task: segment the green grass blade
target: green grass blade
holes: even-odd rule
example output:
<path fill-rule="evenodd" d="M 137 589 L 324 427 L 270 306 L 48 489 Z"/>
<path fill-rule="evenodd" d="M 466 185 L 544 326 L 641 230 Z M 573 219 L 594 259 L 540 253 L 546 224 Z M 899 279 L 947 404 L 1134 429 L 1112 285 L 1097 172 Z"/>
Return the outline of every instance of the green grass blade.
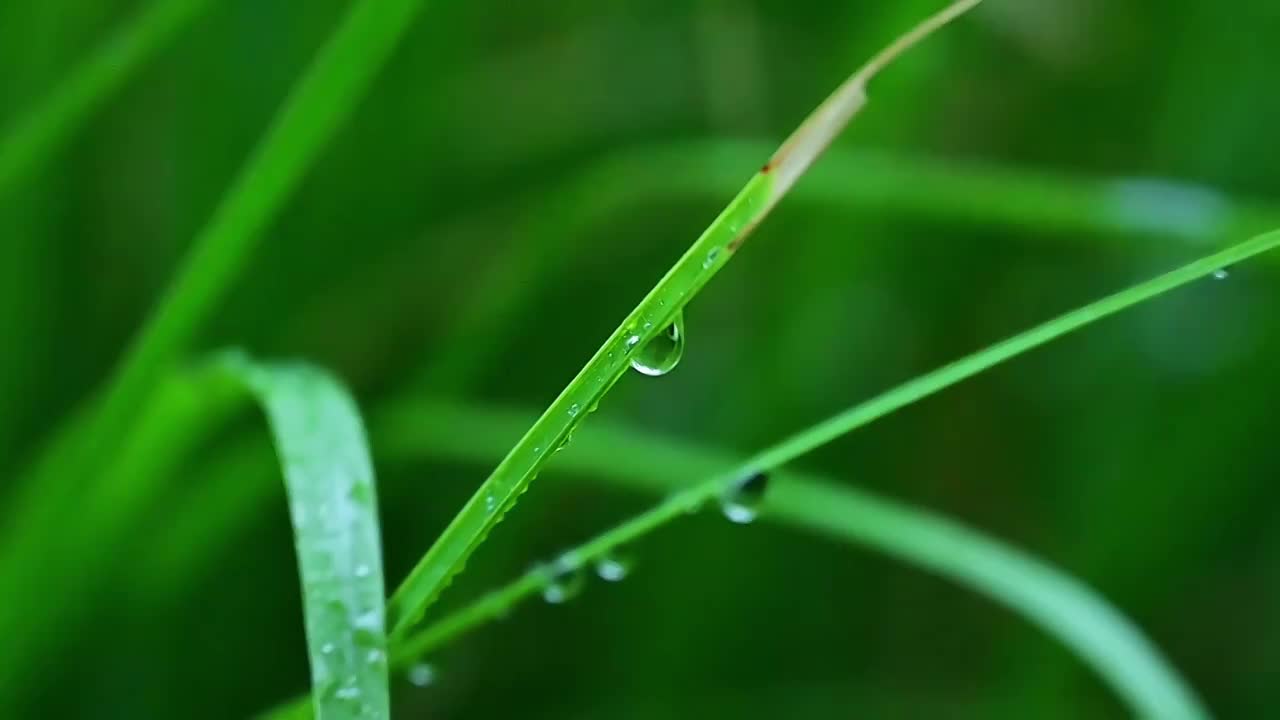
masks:
<path fill-rule="evenodd" d="M 212 4 L 209 0 L 155 0 L 147 9 L 118 31 L 71 73 L 51 92 L 15 120 L 0 137 L 0 196 L 38 168 L 69 139 L 100 105 Z"/>
<path fill-rule="evenodd" d="M 302 583 L 307 638 L 313 682 L 312 703 L 317 719 L 360 720 L 389 718 L 389 684 L 386 650 L 384 587 L 374 474 L 367 441 L 356 404 L 341 384 L 322 370 L 300 364 L 265 365 L 231 357 L 225 364 L 243 380 L 266 410 L 284 475 Z"/>
<path fill-rule="evenodd" d="M 353 109 L 424 0 L 391 0 L 384 2 L 356 2 L 291 93 L 267 133 L 221 201 L 209 223 L 202 229 L 173 281 L 113 375 L 98 414 L 95 447 L 110 447 L 123 431 L 132 412 L 152 384 L 152 378 L 175 361 L 246 262 L 260 234 Z"/>
<path fill-rule="evenodd" d="M 402 633 L 415 624 L 505 512 L 509 511 L 551 454 L 568 440 L 570 435 L 630 366 L 631 357 L 670 325 L 682 309 L 729 259 L 865 102 L 866 83 L 888 62 L 932 31 L 976 4 L 980 0 L 960 0 L 906 34 L 849 78 L 805 120 L 605 342 L 601 348 L 504 459 L 461 510 L 394 594 L 390 606 L 393 634 Z"/>
<path fill-rule="evenodd" d="M 1118 178 L 1077 178 L 1004 167 L 947 162 L 926 157 L 834 147 L 788 198 L 791 204 L 830 212 L 845 208 L 861 213 L 905 214 L 942 223 L 965 223 L 992 228 L 1060 233 L 1062 241 L 1093 244 L 1150 235 L 1164 243 L 1173 237 L 1204 244 L 1221 236 L 1240 237 L 1280 224 L 1280 209 L 1227 197 L 1210 188 L 1171 182 L 1148 188 L 1148 196 L 1202 198 L 1209 215 L 1168 214 L 1158 203 L 1135 202 L 1134 181 Z M 555 208 L 548 214 L 534 213 L 516 234 L 529 240 L 512 246 L 517 258 L 497 265 L 499 271 L 473 293 L 479 301 L 462 308 L 456 319 L 458 333 L 428 365 L 426 385 L 436 392 L 464 387 L 500 348 L 535 285 L 549 282 L 568 251 L 545 249 L 573 241 L 592 223 L 604 223 L 619 206 L 673 196 L 684 198 L 713 198 L 735 190 L 740 170 L 771 150 L 763 141 L 707 140 L 645 146 L 612 152 L 561 182 L 538 203 Z M 166 544 L 167 570 L 148 574 L 175 583 L 193 567 L 184 559 L 207 551 L 200 545 L 222 536 L 243 508 L 259 505 L 263 490 L 243 481 L 238 484 L 210 483 L 201 507 L 227 507 L 203 516 L 203 526 L 183 525 L 185 541 Z M 1145 244 L 1116 245 L 1117 251 L 1136 252 Z M 238 468 L 228 474 L 241 479 L 253 474 Z"/>
<path fill-rule="evenodd" d="M 102 407 L 99 433 L 110 438 L 130 415 L 129 410 L 146 392 L 152 378 L 182 352 L 247 261 L 257 239 L 359 101 L 424 0 L 387 0 L 380 2 L 356 1 L 294 88 L 266 134 L 194 243 L 173 281 L 115 373 Z"/>
<path fill-rule="evenodd" d="M 835 485 L 801 480 L 780 484 L 764 510 L 777 515 L 779 522 L 850 542 L 863 543 L 965 585 L 1016 611 L 1067 646 L 1115 691 L 1137 717 L 1191 720 L 1210 716 L 1192 690 L 1137 627 L 1088 586 L 1029 555 L 944 518 L 902 505 L 859 494 Z"/>
<path fill-rule="evenodd" d="M 789 506 L 786 491 L 769 501 L 797 524 L 845 538 L 869 543 L 992 595 L 1057 635 L 1092 665 L 1142 715 L 1194 718 L 1205 716 L 1194 696 L 1154 652 L 1140 633 L 1086 588 L 1050 568 L 956 525 L 883 501 L 840 495 L 817 484 L 800 492 Z M 677 492 L 654 509 L 556 559 L 558 570 L 576 569 L 718 497 L 741 478 L 756 472 L 768 472 L 838 437 L 1054 339 L 1280 245 L 1280 230 L 1261 235 L 1075 310 L 891 390 L 796 435 L 732 468 L 731 463 L 659 443 L 641 448 L 625 434 L 595 434 L 563 454 L 562 468 L 629 480 L 661 492 L 680 487 L 676 478 L 703 475 L 711 478 Z M 500 444 L 528 422 L 512 415 L 494 417 L 470 409 L 405 405 L 379 416 L 380 448 L 394 456 L 415 455 L 426 450 L 438 456 L 484 462 L 500 451 Z M 403 664 L 458 633 L 501 615 L 507 608 L 545 586 L 550 578 L 542 571 L 531 573 L 435 626 L 393 639 L 393 664 Z M 618 463 L 619 457 L 644 457 L 646 463 Z M 609 449 L 593 453 L 583 450 L 591 441 Z M 842 510 L 818 512 L 811 507 L 825 504 Z M 443 429 L 434 435 L 421 432 L 422 426 Z M 814 502 L 824 492 L 838 495 Z M 283 717 L 297 708 L 286 706 Z"/>
<path fill-rule="evenodd" d="M 1280 245 L 1280 230 L 1252 239 L 1095 302 L 913 380 L 805 430 L 760 453 L 742 465 L 673 495 L 658 507 L 557 559 L 556 567 L 572 571 L 658 527 L 696 509 L 726 491 L 733 483 L 756 472 L 769 472 L 849 432 L 1036 347 L 1075 330 Z M 964 552 L 985 559 L 972 568 L 945 557 L 928 566 L 973 580 L 977 572 L 987 587 L 1013 593 L 1007 602 L 1054 629 L 1072 633 L 1074 647 L 1095 665 L 1102 664 L 1106 675 L 1120 693 L 1146 712 L 1180 710 L 1176 715 L 1156 714 L 1152 716 L 1201 717 L 1193 701 L 1171 674 L 1152 669 L 1134 676 L 1110 676 L 1108 663 L 1118 656 L 1128 663 L 1142 658 L 1142 639 L 1131 629 L 1127 634 L 1114 630 L 1085 590 L 1057 574 L 1000 552 L 999 546 L 969 543 Z M 536 573 L 542 579 L 526 576 L 441 626 L 395 646 L 396 660 L 415 657 L 457 627 L 500 614 L 505 603 L 525 597 L 548 582 L 544 573 Z M 1025 590 L 1021 581 L 1040 573 L 1044 582 L 1038 594 Z M 896 546 L 924 552 L 937 545 L 947 549 L 946 542 Z M 828 515 L 827 530 L 841 530 L 837 515 Z M 628 465 L 615 460 L 631 454 L 613 454 L 609 465 Z M 1068 605 L 1064 616 L 1058 614 L 1063 603 Z M 1099 627 L 1111 628 L 1097 636 Z"/>
<path fill-rule="evenodd" d="M 1092 323 L 1254 256 L 1280 246 L 1280 229 L 1253 238 L 1085 306 L 912 380 L 792 437 L 759 455 L 757 461 L 761 467 L 776 467 L 855 429 L 1003 362 Z"/>
<path fill-rule="evenodd" d="M 1023 231 L 1031 237 L 1094 245 L 1126 239 L 1126 250 L 1145 247 L 1131 241 L 1149 238 L 1208 243 L 1246 237 L 1280 224 L 1280 208 L 1239 200 L 1212 188 L 1175 181 L 1128 178 L 1081 178 L 1025 169 L 956 162 L 896 152 L 837 147 L 831 149 L 787 198 L 791 207 L 821 207 L 823 211 L 910 217 L 943 223 Z M 539 292 L 570 272 L 578 244 L 622 210 L 672 198 L 717 198 L 738 189 L 742 173 L 773 149 L 763 141 L 714 139 L 646 145 L 611 152 L 555 182 L 526 203 L 534 208 L 512 234 L 522 239 L 507 250 L 506 260 L 481 276 L 471 298 L 448 321 L 446 332 L 414 384 L 425 391 L 463 396 L 480 374 L 493 367 L 522 312 Z"/>
<path fill-rule="evenodd" d="M 291 93 L 267 133 L 195 241 L 177 276 L 121 360 L 89 421 L 77 426 L 80 438 L 57 438 L 23 481 L 22 494 L 15 500 L 0 548 L 0 592 L 23 587 L 29 580 L 10 571 L 25 556 L 37 556 L 48 551 L 48 542 L 65 542 L 45 535 L 60 524 L 53 521 L 75 499 L 92 506 L 96 488 L 83 486 L 98 478 L 97 469 L 134 426 L 139 408 L 146 407 L 156 382 L 180 357 L 198 328 L 210 314 L 248 258 L 259 235 L 356 105 L 424 0 L 357 0 Z M 53 454 L 54 448 L 68 448 L 73 451 Z"/>
<path fill-rule="evenodd" d="M 874 549 L 952 580 L 1011 609 L 1068 647 L 1117 693 L 1136 716 L 1188 720 L 1209 716 L 1193 693 L 1136 626 L 1089 587 L 1057 569 L 995 539 L 939 515 L 848 488 L 833 481 L 807 475 L 777 473 L 764 503 L 762 517 L 796 529 Z M 489 622 L 509 615 L 513 605 L 540 594 L 555 577 L 537 568 L 415 634 L 393 649 L 392 667 L 404 667 L 463 634 Z M 617 456 L 646 457 L 651 451 L 695 468 L 717 462 L 712 455 L 670 446 L 667 442 L 615 430 L 607 443 L 585 436 L 566 468 L 626 484 L 627 467 L 647 472 L 647 465 L 618 463 Z M 663 524 L 682 517 L 724 489 L 718 480 L 679 492 L 654 509 L 559 556 L 554 566 L 566 570 L 581 568 Z M 680 476 L 671 474 L 670 465 L 641 483 L 674 489 Z"/>
<path fill-rule="evenodd" d="M 1193 262 L 1178 269 L 1057 318 L 1007 340 L 892 389 L 797 436 L 759 458 L 766 463 L 781 463 L 842 432 L 850 431 L 1026 351 L 1097 320 L 1212 273 L 1217 268 L 1242 261 L 1280 245 L 1280 231 L 1273 231 Z M 487 463 L 502 449 L 494 444 L 519 435 L 529 424 L 524 415 L 504 416 L 505 428 L 483 432 L 447 432 L 454 427 L 470 427 L 475 421 L 437 405 L 423 406 L 420 401 L 409 400 L 382 408 L 373 417 L 374 436 L 381 451 L 391 458 L 420 455 L 425 449 L 442 456 Z M 209 487 L 206 498 L 196 505 L 221 508 L 220 512 L 189 516 L 170 531 L 177 544 L 174 554 L 147 573 L 149 583 L 181 584 L 180 574 L 191 569 L 191 557 L 212 547 L 212 541 L 233 532 L 229 526 L 246 516 L 250 507 L 261 504 L 265 492 L 249 470 L 258 464 L 252 447 L 228 455 L 226 467 L 210 469 L 210 478 L 231 478 L 230 482 L 211 481 L 202 485 Z M 557 454 L 558 463 L 572 457 L 572 452 Z M 436 428 L 439 434 L 423 433 L 422 427 Z M 487 426 L 492 428 L 497 422 L 490 413 Z"/>

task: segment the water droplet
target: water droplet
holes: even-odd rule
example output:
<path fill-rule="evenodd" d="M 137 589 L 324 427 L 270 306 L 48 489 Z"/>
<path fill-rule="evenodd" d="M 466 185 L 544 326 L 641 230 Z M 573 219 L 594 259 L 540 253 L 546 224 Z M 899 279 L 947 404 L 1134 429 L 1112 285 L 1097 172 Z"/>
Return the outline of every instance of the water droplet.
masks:
<path fill-rule="evenodd" d="M 359 698 L 361 694 L 359 687 L 343 687 L 336 692 L 336 698 L 344 700 L 354 700 Z"/>
<path fill-rule="evenodd" d="M 371 571 L 368 565 L 364 564 L 358 564 L 354 569 L 354 574 L 357 578 L 361 578 L 368 577 Z"/>
<path fill-rule="evenodd" d="M 756 472 L 737 482 L 721 496 L 721 507 L 724 514 L 730 521 L 737 523 L 749 523 L 755 520 L 759 513 L 759 508 L 764 498 L 768 483 L 768 475 L 762 472 Z"/>
<path fill-rule="evenodd" d="M 486 512 L 493 513 L 497 508 L 497 501 L 494 495 L 490 494 L 486 494 L 484 499 Z"/>
<path fill-rule="evenodd" d="M 646 376 L 663 376 L 675 368 L 682 356 L 685 343 L 685 336 L 683 311 L 677 313 L 672 323 L 646 344 L 631 360 L 631 367 Z"/>
<path fill-rule="evenodd" d="M 579 414 L 580 410 L 580 405 L 577 403 L 573 403 L 568 410 L 568 415 L 571 417 L 575 417 Z"/>
<path fill-rule="evenodd" d="M 327 642 L 322 645 L 320 649 L 321 653 L 327 655 L 332 654 L 336 650 L 336 646 L 332 642 Z"/>
<path fill-rule="evenodd" d="M 380 649 L 372 649 L 367 652 L 366 657 L 367 663 L 371 665 L 378 665 L 383 664 L 386 660 L 386 652 Z"/>
<path fill-rule="evenodd" d="M 617 582 L 626 578 L 632 569 L 630 560 L 621 558 L 614 554 L 607 554 L 596 560 L 594 567 L 597 575 L 602 579 L 609 582 Z"/>
<path fill-rule="evenodd" d="M 416 663 L 409 668 L 406 675 L 409 682 L 416 687 L 427 687 L 434 683 L 436 674 L 433 666 L 427 663 Z"/>
<path fill-rule="evenodd" d="M 712 248 L 707 254 L 703 264 L 703 269 L 710 269 L 714 264 L 720 252 L 719 248 Z"/>
<path fill-rule="evenodd" d="M 356 616 L 353 620 L 353 625 L 358 630 L 371 631 L 380 631 L 384 626 L 384 619 L 382 610 L 379 608 L 373 608 Z"/>
<path fill-rule="evenodd" d="M 1225 267 L 1215 270 L 1212 274 L 1212 278 L 1216 280 L 1223 280 L 1227 279 L 1230 275 L 1230 268 Z"/>
<path fill-rule="evenodd" d="M 629 353 L 634 350 L 639 343 L 641 339 L 639 335 L 633 334 L 626 339 L 625 344 L 625 349 L 627 353 Z"/>
<path fill-rule="evenodd" d="M 554 575 L 542 591 L 543 600 L 552 604 L 561 604 L 573 599 L 580 594 L 585 585 L 585 576 L 580 567 L 563 567 L 559 569 L 553 567 L 546 570 Z"/>

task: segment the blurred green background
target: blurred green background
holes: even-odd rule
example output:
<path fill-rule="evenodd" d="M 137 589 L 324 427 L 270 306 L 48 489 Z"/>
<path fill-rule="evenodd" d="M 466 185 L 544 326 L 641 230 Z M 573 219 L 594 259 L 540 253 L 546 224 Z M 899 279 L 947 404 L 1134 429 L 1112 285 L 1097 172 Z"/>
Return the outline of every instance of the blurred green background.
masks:
<path fill-rule="evenodd" d="M 803 116 L 864 58 L 941 4 L 938 0 L 864 1 L 521 2 L 436 0 L 428 4 L 368 95 L 270 229 L 199 345 L 313 360 L 346 379 L 367 411 L 416 396 L 535 411 L 549 403 L 609 332 Z M 900 61 L 872 86 L 870 108 L 687 311 L 687 356 L 667 378 L 626 377 L 593 416 L 745 454 L 879 391 L 1068 309 L 1280 222 L 1280 153 L 1275 151 L 1280 8 L 1273 0 L 1135 2 L 993 0 Z M 1264 717 L 1280 700 L 1280 592 L 1275 369 L 1280 350 L 1275 256 L 1156 300 L 924 402 L 805 458 L 803 466 L 952 516 L 1022 547 L 1090 583 L 1135 620 L 1221 717 Z M 435 685 L 395 687 L 401 717 L 768 717 L 1091 718 L 1124 716 L 1110 692 L 1060 645 L 1003 608 L 910 567 L 767 525 L 736 527 L 711 512 L 687 519 L 632 548 L 637 570 L 625 583 L 593 586 L 567 606 L 529 605 L 434 657 Z M 298 76 L 348 5 L 342 1 L 224 0 L 199 17 L 103 107 L 51 162 L 0 196 L 0 472 L 12 479 L 103 380 Z M 5 717 L 244 717 L 307 688 L 307 667 L 292 543 L 279 480 L 265 465 L 253 480 L 273 487 L 234 530 L 165 565 L 171 523 L 202 511 L 200 485 L 244 437 L 267 443 L 260 417 L 242 410 L 172 474 L 124 551 L 97 560 L 108 573 L 77 599 L 90 609 L 28 641 L 43 649 L 0 706 Z M 0 128 L 17 118 L 145 4 L 123 0 L 20 0 L 0 4 Z M 442 601 L 453 606 L 654 502 L 583 478 L 567 483 L 551 466 Z M 431 460 L 379 464 L 388 581 L 397 582 L 491 468 Z M 181 566 L 183 580 L 155 581 L 156 569 Z"/>

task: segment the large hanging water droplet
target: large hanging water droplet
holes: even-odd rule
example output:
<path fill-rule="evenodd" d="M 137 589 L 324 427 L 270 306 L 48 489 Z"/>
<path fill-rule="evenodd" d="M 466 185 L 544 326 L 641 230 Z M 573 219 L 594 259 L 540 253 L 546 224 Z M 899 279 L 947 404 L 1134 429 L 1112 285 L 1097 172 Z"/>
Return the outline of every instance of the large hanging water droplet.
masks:
<path fill-rule="evenodd" d="M 547 571 L 554 574 L 542 592 L 543 599 L 547 602 L 553 604 L 561 604 L 573 599 L 582 592 L 586 581 L 585 575 L 580 567 L 565 569 L 557 569 L 553 567 Z"/>
<path fill-rule="evenodd" d="M 617 582 L 626 578 L 630 573 L 632 564 L 630 560 L 613 553 L 608 553 L 596 560 L 594 566 L 596 574 L 602 579 L 609 582 Z"/>
<path fill-rule="evenodd" d="M 416 663 L 409 668 L 406 674 L 408 681 L 413 685 L 417 687 L 427 687 L 434 683 L 436 676 L 435 668 L 431 665 L 427 663 Z"/>
<path fill-rule="evenodd" d="M 724 493 L 721 498 L 721 507 L 724 514 L 730 521 L 743 524 L 752 522 L 758 517 L 760 505 L 763 501 L 768 484 L 768 477 L 766 473 L 757 472 L 737 482 Z"/>
<path fill-rule="evenodd" d="M 641 348 L 637 349 L 631 360 L 631 365 L 636 371 L 649 376 L 662 376 L 671 371 L 679 362 L 683 353 L 685 342 L 685 334 L 683 312 L 679 311 L 672 322 Z"/>

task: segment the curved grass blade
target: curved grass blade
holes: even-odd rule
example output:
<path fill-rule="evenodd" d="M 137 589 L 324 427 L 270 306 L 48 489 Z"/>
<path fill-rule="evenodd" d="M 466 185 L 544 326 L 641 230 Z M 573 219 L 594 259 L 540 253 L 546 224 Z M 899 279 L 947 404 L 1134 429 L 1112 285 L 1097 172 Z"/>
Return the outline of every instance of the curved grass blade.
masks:
<path fill-rule="evenodd" d="M 142 67 L 213 3 L 208 0 L 155 0 L 146 10 L 121 29 L 72 72 L 51 92 L 14 121 L 0 137 L 0 196 L 41 165 L 80 127 L 103 101 L 120 88 Z"/>
<path fill-rule="evenodd" d="M 764 472 L 779 477 L 775 469 L 860 427 L 1061 336 L 1280 245 L 1280 229 L 1252 239 L 1095 302 L 906 383 L 794 435 L 734 467 L 730 462 L 667 442 L 643 443 L 627 432 L 597 433 L 567 451 L 560 467 L 619 480 L 661 492 L 677 491 L 657 507 L 558 557 L 552 565 L 554 574 L 539 568 L 427 629 L 393 638 L 392 665 L 401 667 L 455 636 L 502 615 L 515 604 L 545 588 L 560 572 L 575 571 L 669 522 L 697 510 L 751 476 Z M 1140 716 L 1191 719 L 1208 717 L 1193 694 L 1135 627 L 1090 589 L 1049 566 L 943 518 L 788 472 L 787 490 L 775 491 L 766 501 L 781 520 L 842 539 L 866 543 L 988 594 L 1057 636 L 1102 676 Z M 388 414 L 379 434 L 391 437 L 383 448 L 393 455 L 412 455 L 426 450 L 437 456 L 485 462 L 499 451 L 502 436 L 511 436 L 528 422 L 514 416 L 486 414 L 467 408 L 408 407 Z M 676 477 L 710 476 L 696 485 L 681 489 Z M 292 717 L 297 703 L 283 707 L 275 717 Z M 618 457 L 644 457 L 645 463 L 618 463 Z M 433 436 L 420 431 L 425 425 L 446 430 Z"/>
<path fill-rule="evenodd" d="M 1162 205 L 1134 202 L 1134 180 L 1119 178 L 1080 178 L 1006 167 L 949 162 L 907 154 L 835 147 L 789 196 L 790 203 L 832 211 L 848 207 L 858 212 L 899 213 L 944 222 L 1054 234 L 1055 240 L 1095 243 L 1102 239 L 1185 239 L 1192 244 L 1211 243 L 1223 237 L 1244 237 L 1280 224 L 1280 208 L 1229 196 L 1210 187 L 1165 181 L 1156 195 L 1199 199 L 1207 214 L 1170 216 Z M 566 256 L 559 250 L 546 250 L 556 241 L 573 240 L 621 206 L 666 197 L 715 197 L 737 188 L 737 170 L 770 151 L 766 142 L 733 140 L 701 140 L 653 145 L 615 151 L 566 178 L 538 202 L 558 208 L 548 216 L 534 213 L 516 234 L 530 240 L 512 247 L 516 259 L 501 263 L 475 294 L 479 304 L 462 307 L 452 324 L 457 328 L 456 340 L 439 343 L 448 350 L 434 356 L 425 373 L 404 392 L 421 396 L 467 387 L 500 346 L 536 286 L 548 283 Z M 201 516 L 202 524 L 180 523 L 183 540 L 167 542 L 156 568 L 142 574 L 172 587 L 194 567 L 188 559 L 210 551 L 204 544 L 232 532 L 230 525 L 245 509 L 263 504 L 264 491 L 252 483 L 209 483 L 200 485 L 202 507 L 227 507 Z M 252 453 L 233 453 L 246 469 L 262 463 Z M 368 278 L 354 278 L 350 292 L 366 286 Z M 238 468 L 227 475 L 245 479 L 254 473 Z M 1131 253 L 1146 246 L 1134 244 L 1115 248 Z M 447 226 L 429 235 L 448 235 Z M 173 592 L 157 588 L 158 597 Z"/>
<path fill-rule="evenodd" d="M 896 41 L 848 79 L 805 120 L 605 342 L 601 348 L 503 460 L 452 521 L 391 598 L 392 635 L 402 634 L 415 624 L 501 517 L 527 488 L 549 456 L 561 446 L 629 367 L 632 355 L 671 324 L 682 309 L 719 270 L 866 101 L 866 83 L 889 62 L 931 32 L 978 4 L 979 0 L 958 0 Z"/>
<path fill-rule="evenodd" d="M 1141 631 L 1095 591 L 1058 569 L 1000 541 L 936 514 L 862 492 L 815 476 L 777 472 L 762 506 L 762 517 L 796 529 L 871 548 L 950 579 L 1013 610 L 1071 649 L 1121 697 L 1136 717 L 1193 720 L 1209 716 L 1190 689 Z M 566 460 L 565 468 L 625 484 L 638 483 L 672 489 L 676 484 L 669 466 L 645 479 L 624 477 L 651 471 L 645 464 L 617 463 L 618 456 L 643 457 L 654 451 L 674 463 L 698 467 L 717 462 L 714 456 L 615 429 L 606 443 L 585 437 Z M 557 576 L 543 569 L 535 569 L 413 635 L 392 649 L 392 667 L 403 668 L 469 631 L 507 615 L 520 601 L 538 596 Z M 551 565 L 560 572 L 582 569 L 662 525 L 682 517 L 723 493 L 728 483 L 720 477 L 678 492 L 655 508 L 557 557 Z M 749 472 L 745 463 L 734 472 Z"/>
<path fill-rule="evenodd" d="M 198 236 L 174 279 L 113 376 L 101 409 L 97 431 L 107 446 L 131 416 L 130 409 L 146 393 L 154 374 L 178 356 L 245 264 L 262 230 L 290 196 L 294 188 L 355 107 L 424 0 L 386 0 L 382 2 L 356 2 L 295 86 L 266 134 Z"/>
<path fill-rule="evenodd" d="M 784 522 L 850 541 L 866 543 L 979 590 L 1024 615 L 1060 639 L 1103 677 L 1139 717 L 1207 718 L 1197 698 L 1133 626 L 1084 585 L 1030 557 L 937 516 L 791 474 L 774 474 L 783 481 L 766 500 L 766 510 Z M 792 436 L 725 472 L 711 469 L 730 465 L 659 442 L 646 447 L 621 433 L 592 441 L 589 435 L 564 454 L 561 467 L 627 481 L 663 492 L 678 487 L 672 478 L 694 474 L 710 474 L 710 479 L 676 492 L 656 508 L 561 556 L 555 564 L 559 571 L 576 569 L 722 495 L 745 477 L 773 470 L 847 433 L 1060 336 L 1215 272 L 1220 268 L 1280 246 L 1280 230 L 1254 238 L 1069 313 L 911 381 Z M 499 615 L 516 602 L 542 589 L 551 580 L 545 572 L 532 572 L 437 624 L 394 644 L 393 663 L 406 663 L 455 635 Z M 432 448 L 443 454 L 475 452 L 478 444 L 460 439 L 485 437 L 485 433 L 458 415 L 434 418 L 433 426 L 453 429 L 460 435 Z M 403 448 L 424 418 L 418 417 L 389 430 L 392 448 Z M 618 457 L 645 457 L 646 463 L 617 463 Z"/>
<path fill-rule="evenodd" d="M 76 550 L 54 531 L 61 524 L 55 520 L 75 502 L 94 507 L 97 494 L 113 492 L 94 485 L 97 469 L 137 424 L 139 409 L 147 406 L 157 378 L 169 371 L 246 262 L 260 233 L 281 207 L 367 89 L 424 0 L 357 0 L 298 82 L 233 185 L 226 191 L 208 224 L 200 231 L 173 281 L 126 352 L 85 422 L 65 428 L 77 438 L 55 437 L 23 479 L 0 539 L 0 592 L 16 591 L 30 582 L 30 559 L 52 552 L 72 553 Z"/>
<path fill-rule="evenodd" d="M 285 480 L 303 590 L 306 631 L 312 676 L 312 707 L 320 720 L 373 720 L 389 718 L 389 687 L 386 648 L 384 588 L 374 473 L 358 409 L 347 391 L 326 372 L 304 364 L 255 364 L 240 356 L 229 356 L 224 363 L 257 396 L 267 414 Z"/>

